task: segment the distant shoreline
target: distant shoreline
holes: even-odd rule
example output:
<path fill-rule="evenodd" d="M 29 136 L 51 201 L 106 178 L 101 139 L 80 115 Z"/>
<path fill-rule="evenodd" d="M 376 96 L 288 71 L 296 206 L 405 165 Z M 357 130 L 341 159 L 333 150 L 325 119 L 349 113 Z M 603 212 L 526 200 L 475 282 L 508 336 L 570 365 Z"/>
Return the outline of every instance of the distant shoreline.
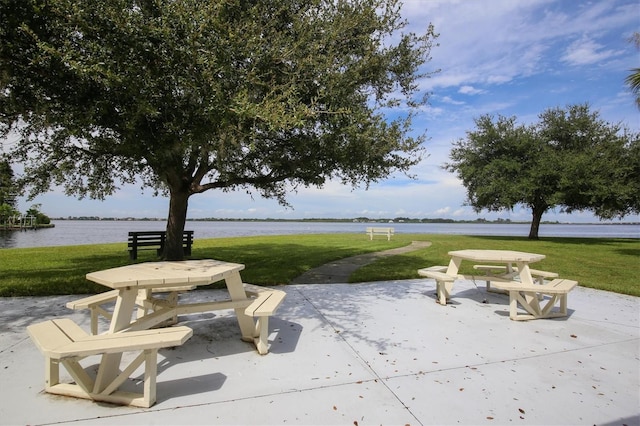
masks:
<path fill-rule="evenodd" d="M 405 218 L 382 218 L 378 219 L 360 218 L 306 218 L 288 219 L 268 218 L 264 219 L 254 218 L 197 218 L 195 219 L 187 219 L 187 222 L 321 222 L 344 223 L 427 223 L 435 224 L 440 223 L 463 224 L 531 224 L 531 221 L 515 221 L 508 219 L 487 220 L 482 218 L 473 220 L 458 220 L 439 218 L 427 218 L 423 219 Z M 80 221 L 138 221 L 165 222 L 167 218 L 138 218 L 128 217 L 124 218 L 104 217 L 83 216 L 79 217 L 67 217 L 51 218 L 52 221 L 65 221 L 69 220 Z M 613 222 L 609 221 L 595 222 L 571 222 L 549 221 L 542 221 L 541 224 L 548 225 L 552 225 L 556 224 L 563 225 L 640 225 L 640 222 Z"/>

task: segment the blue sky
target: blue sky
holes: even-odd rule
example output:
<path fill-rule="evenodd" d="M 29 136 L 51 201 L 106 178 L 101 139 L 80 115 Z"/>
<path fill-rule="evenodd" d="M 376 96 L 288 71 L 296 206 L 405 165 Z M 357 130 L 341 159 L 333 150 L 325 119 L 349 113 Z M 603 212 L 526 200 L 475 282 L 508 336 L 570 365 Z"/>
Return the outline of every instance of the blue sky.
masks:
<path fill-rule="evenodd" d="M 470 206 L 464 206 L 466 191 L 454 175 L 440 168 L 447 160 L 452 143 L 474 128 L 473 119 L 483 114 L 516 116 L 521 123 L 536 122 L 539 113 L 548 108 L 587 102 L 607 121 L 623 123 L 633 131 L 640 131 L 640 113 L 624 81 L 630 69 L 640 66 L 640 53 L 629 40 L 634 31 L 640 31 L 640 6 L 637 0 L 406 0 L 402 10 L 412 32 L 423 33 L 431 21 L 440 36 L 425 70 L 441 69 L 440 73 L 420 82 L 421 92 L 431 93 L 430 102 L 416 118 L 413 126 L 417 135 L 426 129 L 428 157 L 411 170 L 415 180 L 399 175 L 373 185 L 367 190 L 341 186 L 338 182 L 330 182 L 321 189 L 302 189 L 287 198 L 293 208 L 284 208 L 275 201 L 249 196 L 244 191 L 232 192 L 211 191 L 190 197 L 189 218 L 346 218 L 364 216 L 371 218 L 392 217 L 474 219 L 479 217 L 491 219 L 531 220 L 530 210 L 517 208 L 511 212 L 475 214 Z M 136 186 L 123 188 L 105 201 L 81 200 L 66 197 L 59 188 L 30 202 L 21 199 L 21 210 L 40 202 L 42 211 L 53 217 L 82 216 L 120 217 L 167 217 L 169 199 L 152 196 L 151 190 L 143 192 Z M 598 221 L 589 212 L 563 215 L 557 211 L 548 211 L 542 220 L 585 222 Z M 639 221 L 638 215 L 625 221 Z"/>

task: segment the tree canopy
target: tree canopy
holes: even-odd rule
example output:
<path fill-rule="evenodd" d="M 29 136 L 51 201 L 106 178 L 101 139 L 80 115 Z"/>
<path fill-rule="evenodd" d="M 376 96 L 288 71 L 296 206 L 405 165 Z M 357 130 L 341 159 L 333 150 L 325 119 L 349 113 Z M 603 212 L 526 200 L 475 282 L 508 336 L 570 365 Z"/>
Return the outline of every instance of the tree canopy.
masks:
<path fill-rule="evenodd" d="M 0 206 L 5 204 L 15 208 L 16 206 L 16 196 L 17 196 L 13 170 L 12 170 L 11 166 L 8 161 L 4 160 L 5 161 L 0 161 Z"/>
<path fill-rule="evenodd" d="M 629 74 L 625 80 L 626 84 L 628 85 L 635 97 L 636 106 L 640 109 L 640 68 L 636 67 L 631 70 L 631 74 Z M 632 37 L 630 41 L 632 41 L 637 49 L 640 50 L 640 32 L 635 32 Z"/>
<path fill-rule="evenodd" d="M 401 19 L 397 0 L 114 0 L 106 2 L 82 0 L 1 0 L 0 5 L 0 132 L 18 132 L 21 138 L 9 152 L 9 157 L 25 166 L 17 180 L 32 197 L 60 184 L 70 196 L 103 198 L 115 192 L 124 183 L 140 182 L 170 196 L 165 259 L 179 259 L 183 257 L 180 241 L 191 195 L 213 189 L 254 191 L 285 204 L 288 189 L 303 186 L 322 186 L 328 179 L 338 179 L 351 186 L 368 185 L 398 171 L 406 172 L 421 159 L 423 136 L 411 137 L 411 117 L 427 97 L 417 94 L 417 80 L 430 74 L 420 72 L 437 36 L 430 25 L 421 36 L 403 31 L 407 23 Z M 388 119 L 384 112 L 402 106 L 398 119 Z"/>
<path fill-rule="evenodd" d="M 467 203 L 479 212 L 484 209 L 491 211 L 511 210 L 517 205 L 522 205 L 532 210 L 532 221 L 529 238 L 537 240 L 542 214 L 558 206 L 565 212 L 590 210 L 603 220 L 640 212 L 640 137 L 617 125 L 602 120 L 597 112 L 591 112 L 588 105 L 572 105 L 564 109 L 558 108 L 549 109 L 540 114 L 538 123 L 529 126 L 517 124 L 515 117 L 483 115 L 475 120 L 476 130 L 468 131 L 466 137 L 455 142 L 450 155 L 451 162 L 444 165 L 445 169 L 457 174 L 467 190 Z"/>
<path fill-rule="evenodd" d="M 20 214 L 16 208 L 16 195 L 13 171 L 8 161 L 0 161 L 0 226 L 4 225 L 10 218 Z"/>

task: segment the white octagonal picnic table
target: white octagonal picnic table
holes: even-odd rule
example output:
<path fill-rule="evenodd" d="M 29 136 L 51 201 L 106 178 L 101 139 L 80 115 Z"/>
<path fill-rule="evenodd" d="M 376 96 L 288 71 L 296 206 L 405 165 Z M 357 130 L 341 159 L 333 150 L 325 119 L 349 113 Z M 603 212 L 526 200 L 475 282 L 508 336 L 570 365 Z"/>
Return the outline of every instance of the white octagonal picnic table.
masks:
<path fill-rule="evenodd" d="M 254 319 L 244 313 L 244 309 L 251 304 L 252 299 L 248 298 L 239 272 L 244 269 L 244 265 L 211 259 L 198 260 L 149 262 L 124 266 L 88 273 L 86 279 L 119 291 L 108 332 L 115 333 L 147 329 L 158 325 L 179 314 L 210 311 L 221 309 L 234 309 L 241 331 L 243 340 L 254 342 Z M 231 300 L 185 304 L 173 303 L 164 305 L 151 297 L 152 291 L 170 290 L 179 287 L 190 287 L 210 284 L 224 280 Z M 104 354 L 96 380 L 98 390 L 103 387 L 115 377 L 122 354 Z M 133 319 L 136 302 L 139 297 L 153 304 L 153 312 Z"/>

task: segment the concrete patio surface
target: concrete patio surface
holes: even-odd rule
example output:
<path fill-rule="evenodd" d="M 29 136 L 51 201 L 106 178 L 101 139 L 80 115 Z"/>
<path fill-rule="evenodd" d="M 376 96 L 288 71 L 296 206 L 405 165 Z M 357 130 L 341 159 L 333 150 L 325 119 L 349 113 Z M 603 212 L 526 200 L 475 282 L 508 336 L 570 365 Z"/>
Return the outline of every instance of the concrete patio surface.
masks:
<path fill-rule="evenodd" d="M 420 279 L 356 284 L 303 284 L 281 287 L 288 295 L 270 324 L 270 353 L 261 357 L 249 343 L 242 342 L 232 310 L 180 317 L 180 323 L 194 328 L 194 336 L 181 347 L 159 351 L 157 403 L 147 410 L 44 394 L 44 358 L 26 334 L 25 326 L 59 316 L 70 317 L 89 330 L 89 312 L 71 312 L 64 303 L 80 296 L 9 298 L 0 300 L 0 425 L 76 424 L 249 425 L 449 425 L 638 425 L 640 421 L 640 298 L 577 287 L 569 296 L 569 318 L 520 322 L 508 320 L 508 296 L 485 292 L 484 282 L 456 281 L 450 305 L 436 304 L 434 280 Z M 223 290 L 197 290 L 182 297 L 200 301 L 223 298 Z M 139 388 L 139 380 L 127 384 Z"/>

